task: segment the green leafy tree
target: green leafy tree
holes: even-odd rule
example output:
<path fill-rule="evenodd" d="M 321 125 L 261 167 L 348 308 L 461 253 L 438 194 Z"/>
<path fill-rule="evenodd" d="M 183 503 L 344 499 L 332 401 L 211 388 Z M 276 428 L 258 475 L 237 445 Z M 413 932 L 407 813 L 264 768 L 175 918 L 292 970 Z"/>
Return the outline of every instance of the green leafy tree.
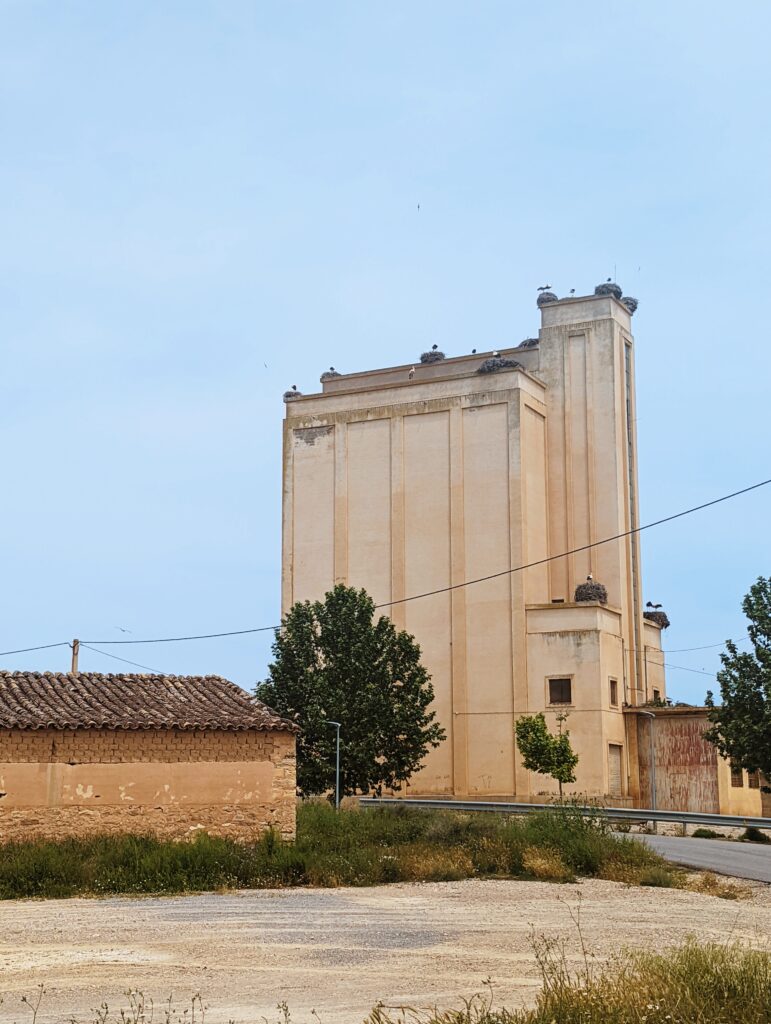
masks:
<path fill-rule="evenodd" d="M 256 686 L 256 696 L 281 714 L 294 719 L 301 728 L 297 749 L 297 788 L 302 795 L 322 794 L 334 789 L 336 733 L 329 721 L 341 722 L 341 796 L 400 788 L 422 764 L 428 751 L 446 738 L 429 707 L 435 697 L 430 677 L 420 660 L 420 648 L 411 634 L 397 630 L 386 616 L 375 617 L 375 604 L 367 592 L 338 584 L 321 601 L 296 603 L 290 610 L 276 633 L 268 679 Z"/>
<path fill-rule="evenodd" d="M 760 576 L 743 600 L 742 608 L 748 620 L 748 632 L 753 650 L 741 653 L 733 641 L 727 641 L 725 652 L 721 654 L 722 669 L 717 674 L 722 703 L 716 707 L 712 692 L 707 693 L 706 704 L 710 709 L 709 718 L 712 726 L 705 735 L 733 765 L 763 774 L 766 780 L 771 779 L 771 579 Z"/>
<path fill-rule="evenodd" d="M 567 719 L 567 713 L 557 714 L 558 732 L 556 736 L 549 732 L 544 714 L 539 713 L 532 716 L 521 716 L 515 724 L 515 735 L 524 766 L 527 770 L 551 776 L 558 782 L 560 801 L 563 796 L 563 784 L 576 782 L 575 770 L 579 759 L 572 749 L 567 728 L 563 732 L 563 724 Z"/>

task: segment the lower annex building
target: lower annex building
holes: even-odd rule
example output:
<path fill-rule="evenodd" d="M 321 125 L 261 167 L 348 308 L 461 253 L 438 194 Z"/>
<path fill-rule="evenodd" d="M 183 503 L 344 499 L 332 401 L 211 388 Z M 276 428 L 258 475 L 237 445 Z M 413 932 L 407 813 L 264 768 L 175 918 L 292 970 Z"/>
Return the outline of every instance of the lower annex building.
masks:
<path fill-rule="evenodd" d="M 666 696 L 660 622 L 643 605 L 638 525 L 634 344 L 630 323 L 637 303 L 609 283 L 591 295 L 561 299 L 549 291 L 539 295 L 540 333 L 515 347 L 445 358 L 435 347 L 414 364 L 347 374 L 326 372 L 320 394 L 285 393 L 282 610 L 299 600 L 318 599 L 337 582 L 365 588 L 386 609 L 397 626 L 417 636 L 435 689 L 435 708 L 448 736 L 410 783 L 409 795 L 533 797 L 556 790 L 556 782 L 523 769 L 514 740 L 514 721 L 521 715 L 543 711 L 552 730 L 559 712 L 567 712 L 571 741 L 580 758 L 573 792 L 639 801 L 641 784 L 635 708 Z"/>
<path fill-rule="evenodd" d="M 97 833 L 152 833 L 163 838 L 182 839 L 201 831 L 250 841 L 271 827 L 290 840 L 295 834 L 295 766 L 296 724 L 283 719 L 234 684 L 218 676 L 188 676 L 0 671 L 0 837 L 4 840 L 80 837 Z"/>

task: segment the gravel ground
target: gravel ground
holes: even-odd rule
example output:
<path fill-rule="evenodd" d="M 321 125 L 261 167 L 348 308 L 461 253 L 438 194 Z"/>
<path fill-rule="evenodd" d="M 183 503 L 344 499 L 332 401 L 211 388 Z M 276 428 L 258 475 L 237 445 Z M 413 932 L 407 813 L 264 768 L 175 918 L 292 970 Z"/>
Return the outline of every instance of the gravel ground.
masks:
<path fill-rule="evenodd" d="M 578 962 L 578 936 L 569 911 L 579 912 L 584 940 L 597 957 L 607 957 L 625 946 L 657 949 L 691 935 L 704 939 L 738 938 L 771 949 L 771 887 L 754 884 L 751 899 L 733 902 L 683 891 L 629 887 L 591 879 L 574 886 L 532 882 L 472 880 L 454 883 L 403 884 L 363 889 L 256 891 L 158 899 L 19 901 L 0 903 L 0 1021 L 4 1024 L 31 1020 L 19 998 L 42 982 L 47 989 L 36 1024 L 94 1021 L 92 1009 L 106 1001 L 113 1010 L 126 1005 L 125 991 L 137 988 L 160 1003 L 171 995 L 180 1007 L 199 991 L 208 1005 L 207 1024 L 272 1022 L 278 1019 L 277 1002 L 287 1000 L 294 1024 L 306 1024 L 314 1007 L 323 1024 L 357 1024 L 374 1003 L 451 1006 L 480 989 L 486 977 L 492 980 L 497 1001 L 516 1007 L 531 999 L 539 984 L 531 946 L 531 934 L 565 937 L 569 955 Z"/>

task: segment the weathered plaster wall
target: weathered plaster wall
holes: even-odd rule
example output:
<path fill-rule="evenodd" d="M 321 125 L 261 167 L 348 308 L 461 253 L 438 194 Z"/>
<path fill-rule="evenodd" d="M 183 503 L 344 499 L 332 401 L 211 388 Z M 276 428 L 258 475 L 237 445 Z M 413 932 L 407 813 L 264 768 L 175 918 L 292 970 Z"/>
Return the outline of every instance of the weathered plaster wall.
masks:
<path fill-rule="evenodd" d="M 651 775 L 651 734 L 653 738 L 653 754 L 655 758 L 656 808 L 665 809 L 719 813 L 717 774 L 717 754 L 715 748 L 704 739 L 703 734 L 707 726 L 704 716 L 660 713 L 658 709 L 649 709 L 656 712 L 655 721 L 647 716 L 637 716 L 637 726 L 640 772 L 640 805 L 650 808 L 652 798 Z"/>
<path fill-rule="evenodd" d="M 648 716 L 629 714 L 635 720 L 639 752 L 640 782 L 639 806 L 650 807 L 652 795 L 651 782 L 651 729 L 653 730 L 656 784 L 656 806 L 663 809 L 755 816 L 762 816 L 762 795 L 760 789 L 750 787 L 747 772 L 742 772 L 742 786 L 732 786 L 730 765 L 703 736 L 709 725 L 706 709 L 651 708 L 655 713 L 655 726 Z"/>
<path fill-rule="evenodd" d="M 203 827 L 215 833 L 247 839 L 272 826 L 288 837 L 294 835 L 295 805 L 295 739 L 291 733 L 250 730 L 235 732 L 164 730 L 81 730 L 0 730 L 0 836 L 5 839 L 41 835 L 80 835 L 95 831 L 119 832 L 140 831 L 180 837 Z"/>

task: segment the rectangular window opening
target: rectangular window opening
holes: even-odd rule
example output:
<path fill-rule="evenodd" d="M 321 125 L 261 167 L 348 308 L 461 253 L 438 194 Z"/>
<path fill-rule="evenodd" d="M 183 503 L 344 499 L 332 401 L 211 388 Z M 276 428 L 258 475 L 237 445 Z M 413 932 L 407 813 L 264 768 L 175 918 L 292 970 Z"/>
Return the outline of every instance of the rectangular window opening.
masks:
<path fill-rule="evenodd" d="M 741 767 L 738 767 L 731 764 L 731 788 L 743 788 L 743 771 Z"/>
<path fill-rule="evenodd" d="M 754 789 L 760 789 L 760 781 L 759 774 L 756 770 L 752 772 L 748 772 L 748 787 Z"/>
<path fill-rule="evenodd" d="M 570 678 L 555 678 L 549 680 L 549 704 L 570 704 L 572 701 L 572 682 Z"/>
<path fill-rule="evenodd" d="M 618 681 L 612 678 L 609 680 L 610 698 L 610 704 L 615 707 L 618 706 Z"/>
<path fill-rule="evenodd" d="M 660 692 L 660 690 L 654 688 L 653 691 L 653 701 L 658 703 L 661 699 Z"/>

